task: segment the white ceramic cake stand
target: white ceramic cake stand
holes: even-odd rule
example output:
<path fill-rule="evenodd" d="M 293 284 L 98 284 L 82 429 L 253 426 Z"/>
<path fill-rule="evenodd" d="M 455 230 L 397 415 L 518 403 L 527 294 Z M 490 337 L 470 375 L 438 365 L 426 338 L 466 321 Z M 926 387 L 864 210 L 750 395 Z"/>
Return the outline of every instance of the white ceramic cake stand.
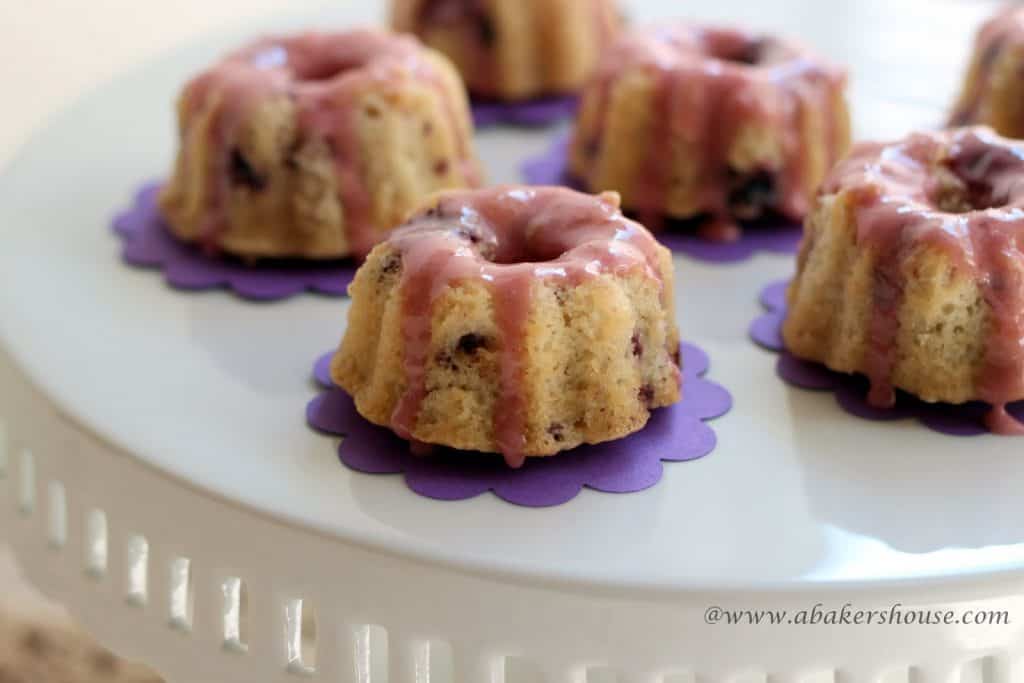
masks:
<path fill-rule="evenodd" d="M 119 653 L 148 662 L 174 682 L 316 680 L 403 683 L 445 681 L 726 681 L 1010 680 L 1023 652 L 1024 516 L 1024 443 L 991 437 L 962 440 L 937 435 L 913 423 L 867 423 L 842 413 L 829 396 L 791 389 L 774 378 L 772 357 L 745 339 L 760 286 L 791 271 L 790 259 L 766 256 L 728 267 L 679 260 L 679 303 L 684 332 L 712 354 L 712 377 L 732 389 L 737 406 L 715 425 L 721 444 L 711 458 L 668 467 L 662 483 L 643 493 L 619 496 L 586 491 L 568 505 L 541 510 L 515 508 L 489 495 L 461 503 L 437 503 L 409 493 L 399 478 L 358 475 L 337 464 L 335 443 L 303 425 L 310 362 L 341 337 L 347 303 L 308 295 L 273 305 L 249 305 L 225 293 L 183 294 L 167 289 L 157 274 L 122 268 L 107 221 L 139 182 L 166 170 L 173 149 L 170 98 L 185 76 L 238 38 L 212 38 L 126 75 L 57 118 L 17 156 L 0 183 L 0 538 L 11 540 L 29 577 Z M 854 101 L 861 133 L 890 135 L 937 121 L 959 78 L 970 30 L 990 6 L 914 2 L 816 3 L 722 0 L 703 13 L 800 34 L 855 69 Z M 1008 611 L 1010 626 L 734 626 L 705 624 L 706 608 L 810 610 L 817 601 L 829 608 L 886 609 L 891 605 Z M 483 135 L 482 147 L 497 180 L 515 180 L 516 160 L 545 146 L 543 134 L 502 132 Z M 351 5 L 314 18 L 293 16 L 276 25 L 345 25 L 375 18 Z M 660 13 L 640 4 L 635 15 Z"/>

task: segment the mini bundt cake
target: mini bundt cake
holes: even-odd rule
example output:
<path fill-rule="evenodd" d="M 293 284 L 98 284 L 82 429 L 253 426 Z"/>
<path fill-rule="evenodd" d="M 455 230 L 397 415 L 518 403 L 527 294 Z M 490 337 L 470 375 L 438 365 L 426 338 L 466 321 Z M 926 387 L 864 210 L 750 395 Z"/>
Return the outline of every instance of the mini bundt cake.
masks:
<path fill-rule="evenodd" d="M 782 331 L 787 349 L 796 356 L 819 362 L 836 371 L 865 374 L 871 381 L 870 403 L 881 408 L 894 404 L 896 387 L 929 402 L 960 403 L 979 400 L 993 405 L 988 421 L 993 432 L 1024 433 L 1024 428 L 1006 413 L 1005 404 L 1024 399 L 1024 144 L 1014 144 L 986 128 L 968 128 L 942 133 L 916 133 L 895 144 L 862 144 L 831 173 L 807 222 L 797 275 L 789 290 L 789 312 Z"/>
<path fill-rule="evenodd" d="M 221 251 L 245 257 L 332 259 L 353 255 L 362 258 L 414 207 L 437 190 L 478 185 L 481 176 L 473 148 L 467 97 L 457 73 L 445 57 L 420 45 L 415 39 L 372 30 L 340 33 L 317 33 L 263 39 L 232 54 L 187 84 L 178 107 L 181 146 L 172 177 L 161 192 L 160 207 L 171 231 L 180 239 L 201 243 L 208 251 Z"/>
<path fill-rule="evenodd" d="M 729 29 L 674 23 L 638 29 L 625 34 L 608 50 L 584 92 L 570 154 L 570 171 L 589 191 L 616 190 L 622 193 L 624 208 L 636 213 L 653 230 L 666 218 L 682 219 L 707 217 L 701 232 L 708 238 L 723 241 L 739 237 L 735 219 L 754 219 L 771 212 L 801 220 L 822 178 L 849 147 L 849 115 L 845 98 L 846 75 L 802 47 L 781 39 Z"/>
<path fill-rule="evenodd" d="M 445 53 L 454 61 L 474 96 L 512 101 L 576 93 L 592 72 L 604 47 L 618 32 L 622 21 L 613 0 L 393 0 L 392 22 L 396 30 L 416 34 L 429 45 Z"/>
<path fill-rule="evenodd" d="M 331 367 L 334 380 L 354 397 L 358 411 L 371 422 L 388 427 L 409 441 L 504 455 L 510 466 L 519 467 L 527 456 L 549 456 L 581 444 L 617 439 L 643 428 L 652 410 L 680 400 L 679 341 L 673 306 L 673 267 L 670 255 L 641 225 L 622 217 L 617 194 L 587 195 L 563 188 L 499 187 L 475 191 L 450 191 L 435 198 L 372 252 L 354 280 L 348 328 Z"/>
<path fill-rule="evenodd" d="M 1015 4 L 1006 7 L 984 24 L 978 32 L 971 61 L 962 91 L 951 118 L 951 126 L 978 124 L 991 126 L 1001 135 L 1024 139 L 1024 6 Z"/>

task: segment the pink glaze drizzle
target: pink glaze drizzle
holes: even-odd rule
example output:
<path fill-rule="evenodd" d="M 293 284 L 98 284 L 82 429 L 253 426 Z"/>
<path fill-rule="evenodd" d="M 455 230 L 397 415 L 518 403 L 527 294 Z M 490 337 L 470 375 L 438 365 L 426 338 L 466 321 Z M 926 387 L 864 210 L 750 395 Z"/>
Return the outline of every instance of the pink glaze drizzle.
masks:
<path fill-rule="evenodd" d="M 698 191 L 700 210 L 713 216 L 703 233 L 710 239 L 729 241 L 740 237 L 729 202 L 728 153 L 742 126 L 762 121 L 783 134 L 783 161 L 779 168 L 763 169 L 781 176 L 771 208 L 795 219 L 803 218 L 809 205 L 804 182 L 806 164 L 801 136 L 801 118 L 807 109 L 816 108 L 824 114 L 828 127 L 827 163 L 830 167 L 842 152 L 836 122 L 846 80 L 844 71 L 826 64 L 802 47 L 773 38 L 763 37 L 737 30 L 678 24 L 636 30 L 620 39 L 607 51 L 592 87 L 598 92 L 598 128 L 589 143 L 596 153 L 604 138 L 612 87 L 627 69 L 645 68 L 655 80 L 654 126 L 644 174 L 634 189 L 636 210 L 649 225 L 659 226 L 663 221 L 675 167 L 666 142 L 677 138 L 699 146 Z"/>
<path fill-rule="evenodd" d="M 874 305 L 870 328 L 866 373 L 871 381 L 870 403 L 882 407 L 891 406 L 895 400 L 892 376 L 896 361 L 899 314 L 905 287 L 903 264 L 907 251 L 920 243 L 943 249 L 979 283 L 989 313 L 984 366 L 976 380 L 978 398 L 994 406 L 986 421 L 993 433 L 1024 434 L 1024 426 L 1007 414 L 1005 405 L 1024 398 L 1024 148 L 998 136 L 986 128 L 969 128 L 942 133 L 918 133 L 896 144 L 859 144 L 849 158 L 839 164 L 825 184 L 826 193 L 852 192 L 857 206 L 858 239 L 872 246 L 875 257 Z M 962 213 L 949 213 L 939 209 L 941 186 L 935 174 L 940 167 L 958 179 L 971 209 Z"/>
<path fill-rule="evenodd" d="M 226 170 L 239 127 L 256 105 L 278 96 L 289 96 L 297 107 L 300 139 L 315 136 L 325 141 L 333 153 L 339 196 L 346 212 L 347 237 L 356 255 L 363 258 L 380 238 L 374 224 L 370 196 L 362 178 L 362 163 L 355 120 L 357 96 L 374 86 L 394 90 L 411 81 L 431 82 L 442 93 L 458 146 L 463 172 L 471 184 L 478 184 L 480 175 L 455 104 L 448 95 L 441 76 L 423 56 L 423 48 L 414 38 L 367 30 L 340 33 L 307 33 L 295 36 L 266 38 L 240 49 L 191 81 L 185 88 L 184 105 L 193 114 L 213 106 L 214 123 L 210 129 L 210 155 L 208 221 L 202 232 L 202 241 L 207 250 L 217 250 L 220 236 L 226 228 L 226 203 L 230 187 Z"/>
<path fill-rule="evenodd" d="M 425 383 L 432 329 L 433 303 L 453 284 L 471 282 L 485 283 L 492 293 L 496 321 L 500 334 L 501 390 L 494 416 L 495 441 L 510 467 L 521 467 L 525 460 L 525 430 L 527 410 L 523 380 L 526 333 L 533 283 L 544 280 L 559 280 L 570 286 L 606 274 L 620 275 L 638 269 L 662 283 L 656 240 L 640 225 L 624 218 L 619 210 L 617 194 L 609 193 L 596 197 L 561 188 L 503 186 L 479 191 L 456 191 L 443 194 L 436 205 L 393 234 L 389 241 L 402 256 L 403 335 L 406 388 L 392 416 L 392 428 L 401 438 L 412 438 L 427 388 Z"/>

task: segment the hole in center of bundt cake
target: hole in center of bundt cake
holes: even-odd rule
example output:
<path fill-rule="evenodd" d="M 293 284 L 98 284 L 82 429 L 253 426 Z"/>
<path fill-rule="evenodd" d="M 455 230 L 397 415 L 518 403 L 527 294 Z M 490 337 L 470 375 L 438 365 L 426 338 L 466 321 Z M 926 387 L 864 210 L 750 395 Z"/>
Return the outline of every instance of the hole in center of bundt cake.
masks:
<path fill-rule="evenodd" d="M 540 264 L 554 261 L 561 256 L 561 252 L 556 254 L 540 253 L 536 253 L 528 249 L 519 250 L 511 248 L 507 245 L 500 245 L 490 256 L 488 260 L 495 264 L 504 265 L 513 265 L 530 263 L 533 264 Z"/>
<path fill-rule="evenodd" d="M 966 213 L 1006 207 L 1011 201 L 1011 194 L 1024 178 L 1024 159 L 1014 150 L 999 146 L 970 143 L 954 146 L 945 162 L 939 168 L 930 198 L 940 210 L 949 213 Z"/>
<path fill-rule="evenodd" d="M 361 67 L 361 63 L 344 60 L 332 55 L 324 55 L 323 57 L 300 64 L 295 66 L 296 77 L 303 82 L 319 82 L 332 80 L 346 72 Z"/>
<path fill-rule="evenodd" d="M 1006 205 L 1006 201 L 996 201 L 991 186 L 973 185 L 958 184 L 941 185 L 932 198 L 937 208 L 945 213 L 958 214 L 969 213 L 1002 207 Z"/>
<path fill-rule="evenodd" d="M 525 236 L 514 235 L 503 235 L 498 239 L 494 248 L 489 254 L 483 253 L 484 257 L 493 263 L 502 265 L 531 264 L 540 264 L 557 261 L 571 246 L 554 239 L 525 239 Z"/>
<path fill-rule="evenodd" d="M 766 40 L 746 36 L 740 37 L 728 36 L 713 37 L 707 41 L 707 49 L 710 56 L 721 61 L 750 66 L 756 66 L 764 63 L 768 44 Z"/>
<path fill-rule="evenodd" d="M 500 265 L 512 265 L 530 263 L 536 264 L 555 261 L 563 255 L 571 246 L 556 238 L 537 233 L 532 240 L 527 237 L 527 230 L 509 229 L 497 231 L 489 226 L 463 222 L 454 231 L 458 238 L 469 244 L 479 256 L 488 262 Z"/>
<path fill-rule="evenodd" d="M 330 80 L 348 71 L 360 68 L 365 65 L 365 59 L 355 54 L 341 54 L 337 51 L 325 51 L 305 49 L 275 44 L 250 56 L 250 63 L 260 69 L 273 69 L 284 68 L 290 71 L 295 80 L 301 83 L 311 83 Z"/>

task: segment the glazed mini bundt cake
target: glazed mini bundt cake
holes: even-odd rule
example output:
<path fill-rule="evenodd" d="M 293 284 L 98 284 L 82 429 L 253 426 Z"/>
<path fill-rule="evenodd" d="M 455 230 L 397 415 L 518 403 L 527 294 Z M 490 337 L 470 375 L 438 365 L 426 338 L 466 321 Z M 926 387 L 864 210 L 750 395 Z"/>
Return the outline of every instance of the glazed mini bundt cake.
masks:
<path fill-rule="evenodd" d="M 505 187 L 474 191 L 449 191 L 436 197 L 372 252 L 351 286 L 352 303 L 347 330 L 331 367 L 334 381 L 352 395 L 359 412 L 371 422 L 388 427 L 410 442 L 502 454 L 513 468 L 521 465 L 527 456 L 549 456 L 582 444 L 614 440 L 643 428 L 652 410 L 680 399 L 679 340 L 673 309 L 673 267 L 670 254 L 640 225 L 623 217 L 615 193 L 591 196 L 563 188 Z"/>
<path fill-rule="evenodd" d="M 993 432 L 1024 433 L 1024 427 L 1007 415 L 1005 404 L 1024 399 L 1024 146 L 1001 138 L 988 128 L 969 128 L 941 133 L 916 133 L 895 144 L 862 144 L 831 173 L 807 222 L 796 278 L 789 289 L 789 314 L 782 330 L 787 349 L 798 357 L 820 362 L 839 372 L 865 374 L 871 381 L 870 403 L 881 408 L 894 404 L 896 387 L 930 402 L 960 403 L 979 400 L 993 405 L 988 421 Z"/>
<path fill-rule="evenodd" d="M 989 125 L 1002 135 L 1015 138 L 1024 138 L 1024 5 L 1014 4 L 1004 8 L 982 26 L 977 35 L 965 83 L 951 118 L 951 126 L 963 126 L 971 124 Z"/>
<path fill-rule="evenodd" d="M 190 82 L 181 96 L 178 109 L 181 146 L 172 177 L 161 192 L 160 206 L 171 232 L 183 240 L 200 243 L 209 251 L 221 251 L 245 257 L 332 259 L 353 255 L 361 258 L 418 203 L 440 189 L 473 186 L 480 181 L 466 94 L 457 74 L 447 59 L 410 38 L 372 30 L 265 38 L 235 52 Z"/>
<path fill-rule="evenodd" d="M 729 240 L 740 236 L 734 219 L 756 219 L 770 212 L 801 220 L 823 176 L 848 148 L 850 135 L 844 73 L 801 47 L 782 39 L 723 28 L 671 23 L 638 29 L 625 34 L 607 52 L 584 92 L 570 154 L 570 171 L 589 191 L 618 190 L 626 207 L 654 229 L 666 218 L 683 219 L 707 217 L 701 232 L 710 239 Z"/>
<path fill-rule="evenodd" d="M 429 45 L 445 53 L 454 61 L 474 96 L 512 101 L 576 93 L 593 70 L 604 47 L 618 32 L 622 21 L 613 0 L 393 0 L 392 23 L 396 30 L 416 34 Z"/>

